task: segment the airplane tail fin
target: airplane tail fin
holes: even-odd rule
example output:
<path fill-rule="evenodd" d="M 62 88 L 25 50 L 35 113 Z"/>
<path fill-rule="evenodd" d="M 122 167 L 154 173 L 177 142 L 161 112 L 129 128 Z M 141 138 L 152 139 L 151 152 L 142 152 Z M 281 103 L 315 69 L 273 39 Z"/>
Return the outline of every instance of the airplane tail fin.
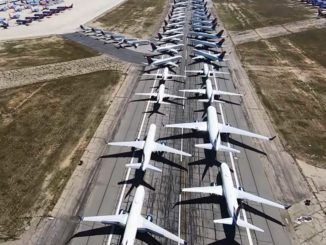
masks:
<path fill-rule="evenodd" d="M 218 47 L 222 47 L 223 42 L 224 44 L 225 39 L 223 37 L 217 44 Z"/>
<path fill-rule="evenodd" d="M 219 60 L 223 60 L 226 53 L 226 51 L 224 51 L 218 56 Z"/>
<path fill-rule="evenodd" d="M 151 48 L 152 46 L 152 51 L 158 50 L 157 49 L 157 48 L 155 44 L 151 42 L 150 41 Z"/>
<path fill-rule="evenodd" d="M 221 37 L 223 35 L 224 31 L 225 30 L 221 30 L 221 31 L 217 33 L 217 37 Z"/>
<path fill-rule="evenodd" d="M 211 12 L 207 17 L 208 20 L 211 16 Z"/>
<path fill-rule="evenodd" d="M 212 24 L 216 24 L 215 23 L 217 24 L 217 18 L 214 18 L 212 22 Z"/>
<path fill-rule="evenodd" d="M 153 63 L 153 59 L 149 56 L 146 56 L 148 63 L 148 64 L 152 64 Z"/>
<path fill-rule="evenodd" d="M 261 231 L 259 232 L 264 232 L 264 230 L 245 221 L 240 219 L 237 219 L 236 224 L 237 225 L 244 228 L 248 228 L 252 230 Z M 217 223 L 229 225 L 234 225 L 234 221 L 232 217 L 228 218 L 221 219 L 215 220 L 214 219 L 214 223 Z"/>
<path fill-rule="evenodd" d="M 165 19 L 164 22 L 165 26 L 169 24 L 168 23 Z"/>
<path fill-rule="evenodd" d="M 165 26 L 161 27 L 163 28 L 163 32 L 166 32 L 166 27 Z"/>
<path fill-rule="evenodd" d="M 159 39 L 160 41 L 163 37 L 160 33 L 157 33 Z"/>
<path fill-rule="evenodd" d="M 212 29 L 215 30 L 217 26 L 217 23 L 215 23 L 212 25 Z"/>
<path fill-rule="evenodd" d="M 213 145 L 211 143 L 208 143 L 204 144 L 195 144 L 195 147 L 206 149 L 211 150 L 213 149 Z"/>

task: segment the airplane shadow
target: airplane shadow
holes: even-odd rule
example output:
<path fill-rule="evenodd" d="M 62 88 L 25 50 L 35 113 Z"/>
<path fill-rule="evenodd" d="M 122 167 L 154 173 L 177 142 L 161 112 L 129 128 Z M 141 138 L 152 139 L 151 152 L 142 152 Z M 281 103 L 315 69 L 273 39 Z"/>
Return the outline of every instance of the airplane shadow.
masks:
<path fill-rule="evenodd" d="M 108 225 L 110 226 L 106 226 L 98 228 L 91 229 L 79 232 L 75 234 L 71 237 L 68 240 L 65 244 L 68 245 L 71 241 L 71 240 L 75 238 L 95 236 L 104 235 L 117 235 L 121 236 L 120 238 L 121 240 L 124 233 L 125 228 L 118 225 Z M 162 244 L 149 234 L 150 233 L 138 231 L 135 238 L 149 245 L 160 245 Z"/>

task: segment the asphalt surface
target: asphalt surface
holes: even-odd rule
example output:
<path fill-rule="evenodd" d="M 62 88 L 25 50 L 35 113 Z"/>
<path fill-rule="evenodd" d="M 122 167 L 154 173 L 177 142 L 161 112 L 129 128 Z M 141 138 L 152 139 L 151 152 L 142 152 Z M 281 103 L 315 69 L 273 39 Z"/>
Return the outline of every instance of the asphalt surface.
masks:
<path fill-rule="evenodd" d="M 204 104 L 190 98 L 183 103 L 182 99 L 172 101 L 180 104 L 161 105 L 157 113 L 143 113 L 153 110 L 153 105 L 145 101 L 133 101 L 144 98 L 139 96 L 132 96 L 123 117 L 114 137 L 108 141 L 127 141 L 145 137 L 151 123 L 155 123 L 157 127 L 156 138 L 170 146 L 191 153 L 194 157 L 182 157 L 166 153 L 161 157 L 157 156 L 153 161 L 154 165 L 162 169 L 162 173 L 147 171 L 143 180 L 156 190 L 147 189 L 142 214 L 153 216 L 153 222 L 176 234 L 180 234 L 190 244 L 291 244 L 287 230 L 281 224 L 285 224 L 280 210 L 255 203 L 248 203 L 245 214 L 249 222 L 265 230 L 264 233 L 250 231 L 250 237 L 245 229 L 234 228 L 220 224 L 214 224 L 212 220 L 228 217 L 224 199 L 214 196 L 208 196 L 204 194 L 180 193 L 181 188 L 188 187 L 207 186 L 213 182 L 222 183 L 218 177 L 219 169 L 219 162 L 225 162 L 229 164 L 240 185 L 244 190 L 269 199 L 274 200 L 272 192 L 263 168 L 260 164 L 260 158 L 267 157 L 260 151 L 258 141 L 248 138 L 232 135 L 230 141 L 234 148 L 242 151 L 235 158 L 228 153 L 214 153 L 193 147 L 197 143 L 201 143 L 207 140 L 205 134 L 193 133 L 187 130 L 163 128 L 163 124 L 189 122 L 196 120 L 202 121 Z M 117 183 L 124 180 L 128 171 L 124 165 L 130 162 L 132 154 L 129 148 L 119 147 L 107 147 L 89 191 L 89 195 L 80 212 L 80 216 L 108 215 L 113 214 L 119 209 L 119 199 L 124 186 Z M 122 232 L 117 228 L 113 229 L 100 224 L 81 222 L 77 226 L 70 244 L 119 244 L 121 236 L 108 234 Z M 224 120 L 233 126 L 249 130 L 247 120 L 241 104 L 241 99 L 226 97 L 222 98 L 229 102 L 222 105 L 215 104 L 218 112 L 220 121 Z M 168 93 L 182 95 L 178 90 L 186 88 L 199 88 L 202 83 L 201 77 L 190 77 L 183 81 L 165 81 Z M 192 48 L 187 46 L 182 53 L 184 58 L 175 71 L 179 74 L 184 74 L 185 69 L 202 69 L 202 63 L 189 65 L 193 62 L 189 56 Z M 238 92 L 227 74 L 212 80 L 213 88 L 216 82 L 219 89 L 232 92 Z M 153 86 L 157 86 L 159 81 L 141 77 L 134 92 L 150 92 Z M 126 210 L 130 208 L 135 190 L 128 184 L 122 198 L 121 208 Z M 133 186 L 141 184 L 142 177 L 140 173 L 135 174 L 135 170 L 131 170 L 129 179 L 134 179 Z M 164 244 L 175 244 L 174 242 L 154 236 L 156 240 Z M 221 63 L 227 67 L 222 67 L 221 71 L 228 71 L 227 63 Z M 147 240 L 147 244 L 155 244 L 154 240 Z M 187 25 L 185 32 L 189 29 Z M 138 162 L 138 158 L 133 161 Z"/>
<path fill-rule="evenodd" d="M 104 43 L 104 41 L 95 39 L 94 37 L 84 35 L 84 34 L 77 32 L 75 33 L 71 33 L 63 35 L 66 38 L 81 44 L 89 47 L 101 53 L 102 53 L 106 54 L 123 61 L 131 63 L 140 64 L 143 62 L 145 62 L 144 53 L 135 51 L 130 49 L 120 48 L 116 48 L 114 44 L 110 43 Z"/>

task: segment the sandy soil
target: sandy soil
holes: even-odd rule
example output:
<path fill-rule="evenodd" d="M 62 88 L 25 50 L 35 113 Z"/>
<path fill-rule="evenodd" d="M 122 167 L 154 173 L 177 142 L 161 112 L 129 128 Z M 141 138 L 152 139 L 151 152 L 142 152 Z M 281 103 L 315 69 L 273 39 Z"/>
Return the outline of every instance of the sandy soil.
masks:
<path fill-rule="evenodd" d="M 108 1 L 96 0 L 88 1 L 90 0 L 69 0 L 65 1 L 66 5 L 74 4 L 73 9 L 67 10 L 61 13 L 56 16 L 49 17 L 44 19 L 39 22 L 34 22 L 27 26 L 13 26 L 5 30 L 0 28 L 0 40 L 4 40 L 19 39 L 40 36 L 44 36 L 54 34 L 59 34 L 68 33 L 76 30 L 80 25 L 90 21 L 94 18 L 102 14 L 106 11 L 112 8 L 122 2 L 124 0 L 112 0 Z"/>

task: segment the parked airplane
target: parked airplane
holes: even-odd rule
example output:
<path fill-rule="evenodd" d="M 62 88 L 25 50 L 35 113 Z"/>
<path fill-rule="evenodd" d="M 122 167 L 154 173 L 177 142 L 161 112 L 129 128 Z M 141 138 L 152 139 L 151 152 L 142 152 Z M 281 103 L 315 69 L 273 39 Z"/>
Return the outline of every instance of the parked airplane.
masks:
<path fill-rule="evenodd" d="M 196 24 L 192 25 L 192 30 L 199 32 L 206 31 L 214 31 L 216 28 L 217 24 L 209 25 L 199 25 L 201 24 L 196 25 L 198 24 L 194 25 Z"/>
<path fill-rule="evenodd" d="M 153 52 L 158 52 L 164 54 L 169 54 L 173 55 L 178 54 L 179 50 L 185 45 L 183 44 L 168 45 L 157 47 L 154 43 L 150 43 Z"/>
<path fill-rule="evenodd" d="M 167 30 L 165 26 L 163 26 L 163 33 L 166 35 L 172 35 L 184 33 L 183 32 L 184 27 L 175 28 Z"/>
<path fill-rule="evenodd" d="M 226 53 L 226 51 L 220 52 L 222 53 L 214 54 L 205 52 L 200 50 L 194 49 L 194 57 L 192 57 L 192 59 L 197 60 L 206 60 L 210 62 L 215 61 L 219 62 L 226 61 L 226 59 L 224 59 L 224 57 Z"/>
<path fill-rule="evenodd" d="M 182 56 L 178 55 L 175 56 L 166 58 L 159 59 L 155 59 L 148 56 L 146 56 L 147 60 L 148 63 L 142 63 L 147 66 L 164 67 L 169 66 L 178 67 L 177 63 L 176 63 L 180 58 L 181 60 Z"/>
<path fill-rule="evenodd" d="M 207 121 L 199 122 L 186 123 L 165 125 L 165 127 L 180 128 L 185 128 L 208 132 L 209 138 L 210 143 L 202 144 L 196 144 L 195 147 L 203 148 L 205 149 L 219 151 L 224 151 L 229 152 L 240 153 L 240 151 L 223 145 L 221 143 L 221 133 L 225 133 L 229 134 L 231 133 L 251 137 L 257 138 L 265 140 L 273 140 L 276 136 L 269 138 L 265 136 L 257 134 L 244 130 L 229 126 L 220 122 L 219 124 L 216 109 L 212 106 L 207 107 Z"/>
<path fill-rule="evenodd" d="M 182 99 L 186 99 L 186 97 L 179 96 L 175 95 L 167 94 L 165 92 L 165 85 L 163 84 L 161 84 L 158 89 L 158 92 L 148 93 L 135 93 L 135 95 L 147 96 L 156 97 L 156 99 L 155 103 L 162 104 L 170 104 L 170 103 L 163 100 L 166 98 L 171 98 Z"/>
<path fill-rule="evenodd" d="M 201 99 L 197 101 L 203 102 L 210 103 L 210 104 L 215 101 L 215 96 L 216 96 L 220 97 L 221 95 L 236 96 L 243 96 L 242 94 L 234 93 L 218 90 L 214 90 L 210 79 L 207 79 L 206 82 L 206 88 L 204 89 L 190 89 L 180 90 L 178 91 L 184 92 L 197 93 L 202 94 L 207 96 L 207 99 Z M 221 102 L 219 101 L 218 101 L 216 102 Z"/>
<path fill-rule="evenodd" d="M 185 70 L 186 73 L 197 73 L 195 74 L 200 75 L 204 78 L 213 77 L 217 77 L 214 75 L 221 74 L 229 75 L 229 73 L 228 72 L 214 71 L 210 71 L 208 65 L 206 64 L 204 64 L 203 68 L 200 70 Z"/>
<path fill-rule="evenodd" d="M 151 76 L 155 78 L 156 79 L 165 80 L 163 81 L 172 80 L 175 78 L 186 78 L 186 76 L 181 75 L 177 75 L 169 73 L 169 70 L 166 66 L 163 71 L 163 73 L 159 74 L 151 74 L 145 73 L 142 75 L 147 76 Z"/>
<path fill-rule="evenodd" d="M 140 45 L 145 45 L 149 43 L 150 42 L 146 40 L 142 40 L 134 38 L 125 38 L 121 40 L 118 44 L 120 48 L 130 47 L 132 46 L 136 48 Z"/>
<path fill-rule="evenodd" d="M 238 225 L 238 226 L 262 232 L 265 232 L 260 228 L 255 226 L 239 218 L 239 214 L 241 206 L 238 205 L 238 200 L 242 200 L 244 199 L 264 204 L 283 209 L 287 209 L 291 206 L 285 206 L 271 201 L 252 194 L 236 188 L 235 189 L 234 185 L 229 167 L 226 163 L 222 163 L 220 167 L 221 169 L 222 185 L 218 186 L 217 185 L 204 187 L 185 188 L 181 190 L 184 192 L 207 193 L 226 197 L 225 198 L 228 212 L 230 216 L 229 218 L 214 220 L 214 223 L 219 223 L 229 225 Z"/>
<path fill-rule="evenodd" d="M 135 243 L 137 232 L 147 232 L 155 234 L 159 236 L 165 237 L 181 244 L 185 244 L 184 240 L 152 222 L 153 218 L 149 214 L 145 219 L 141 214 L 143 204 L 145 195 L 145 190 L 143 186 L 139 186 L 136 190 L 129 214 L 122 210 L 118 215 L 93 216 L 85 217 L 80 218 L 82 221 L 97 222 L 107 225 L 117 225 L 121 226 L 125 228 L 121 244 L 124 245 L 132 245 Z"/>
<path fill-rule="evenodd" d="M 134 163 L 128 164 L 125 166 L 129 168 L 140 169 L 146 172 L 146 169 L 148 169 L 156 171 L 161 172 L 161 169 L 158 168 L 150 164 L 150 163 L 152 152 L 165 152 L 182 155 L 185 156 L 191 156 L 190 154 L 173 148 L 169 147 L 164 144 L 159 143 L 155 142 L 156 125 L 155 124 L 151 124 L 145 141 L 138 140 L 134 141 L 120 142 L 111 142 L 107 145 L 122 146 L 133 147 L 137 149 L 142 149 L 143 158 L 141 163 Z"/>
<path fill-rule="evenodd" d="M 223 37 L 219 42 L 215 42 L 200 40 L 194 39 L 190 39 L 192 42 L 195 48 L 206 48 L 204 49 L 213 48 L 222 48 L 222 46 L 225 41 L 225 40 Z"/>
<path fill-rule="evenodd" d="M 183 33 L 171 35 L 172 36 L 162 36 L 162 34 L 158 33 L 158 37 L 159 41 L 164 42 L 179 42 L 182 40 L 179 38 L 183 37 L 184 34 Z"/>
<path fill-rule="evenodd" d="M 196 32 L 190 31 L 189 33 L 189 37 L 192 37 L 193 36 L 198 39 L 215 39 L 225 37 L 221 34 L 223 34 L 224 30 L 219 31 L 221 32 L 215 33 L 210 33 L 200 32 Z"/>

